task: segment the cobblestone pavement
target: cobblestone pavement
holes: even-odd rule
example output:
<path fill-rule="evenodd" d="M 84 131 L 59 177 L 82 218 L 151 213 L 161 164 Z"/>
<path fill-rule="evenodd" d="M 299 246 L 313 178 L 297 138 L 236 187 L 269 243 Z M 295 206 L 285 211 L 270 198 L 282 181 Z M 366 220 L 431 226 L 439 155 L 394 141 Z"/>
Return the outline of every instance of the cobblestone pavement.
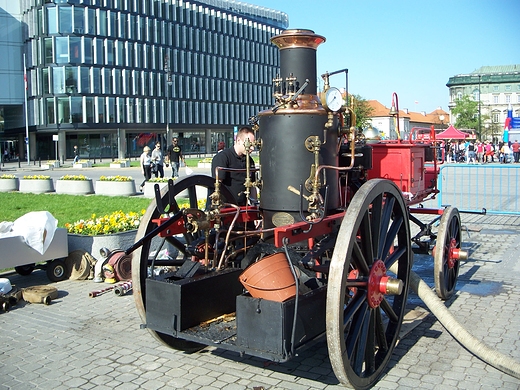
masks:
<path fill-rule="evenodd" d="M 173 350 L 159 343 L 146 330 L 140 329 L 140 322 L 132 295 L 117 297 L 112 291 L 95 298 L 89 298 L 89 292 L 107 286 L 89 281 L 67 281 L 53 283 L 59 290 L 59 296 L 50 306 L 21 303 L 8 312 L 0 314 L 0 389 L 187 389 L 342 389 L 331 369 L 325 341 L 320 341 L 286 364 L 275 364 L 260 359 L 212 348 L 189 354 Z M 456 295 L 447 304 L 460 322 L 473 334 L 501 352 L 520 361 L 520 262 L 520 217 L 465 215 L 461 218 L 467 230 L 464 234 L 464 248 L 470 251 L 470 259 L 462 264 Z M 481 361 L 456 342 L 431 313 L 400 342 L 385 374 L 374 388 L 381 389 L 520 389 L 520 380 L 503 373 Z M 433 259 L 429 256 L 416 254 L 414 268 L 429 285 L 433 287 Z M 44 271 L 38 270 L 29 276 L 7 275 L 15 286 L 24 287 L 49 283 Z M 411 293 L 409 308 L 425 307 L 418 297 Z"/>

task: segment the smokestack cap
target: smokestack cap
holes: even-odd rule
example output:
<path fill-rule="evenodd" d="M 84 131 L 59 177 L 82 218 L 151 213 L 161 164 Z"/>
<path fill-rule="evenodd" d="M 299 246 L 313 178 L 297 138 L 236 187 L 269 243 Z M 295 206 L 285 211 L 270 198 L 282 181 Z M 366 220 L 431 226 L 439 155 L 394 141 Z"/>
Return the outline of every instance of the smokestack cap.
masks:
<path fill-rule="evenodd" d="M 271 38 L 271 42 L 277 46 L 281 50 L 291 48 L 311 48 L 316 50 L 318 46 L 326 41 L 326 38 L 320 35 L 315 34 L 314 31 L 306 29 L 289 29 L 284 31 L 279 35 L 275 36 Z"/>

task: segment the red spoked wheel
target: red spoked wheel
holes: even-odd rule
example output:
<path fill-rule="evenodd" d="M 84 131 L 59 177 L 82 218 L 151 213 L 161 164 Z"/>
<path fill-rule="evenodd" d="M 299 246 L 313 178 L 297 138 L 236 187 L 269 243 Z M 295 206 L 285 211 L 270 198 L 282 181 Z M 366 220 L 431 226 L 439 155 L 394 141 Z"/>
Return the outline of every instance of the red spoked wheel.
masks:
<path fill-rule="evenodd" d="M 436 244 L 433 251 L 434 259 L 434 274 L 435 290 L 440 299 L 447 300 L 454 294 L 458 277 L 460 264 L 460 260 L 466 260 L 468 256 L 466 251 L 461 250 L 462 240 L 461 224 L 459 212 L 455 207 L 447 207 L 444 211 L 440 221 L 437 236 Z"/>
<path fill-rule="evenodd" d="M 405 310 L 407 297 L 412 256 L 408 212 L 401 192 L 393 182 L 383 179 L 375 179 L 367 182 L 358 190 L 348 208 L 339 230 L 335 248 L 331 261 L 327 293 L 326 334 L 331 365 L 338 380 L 343 384 L 352 386 L 358 389 L 366 389 L 372 387 L 383 373 L 397 341 Z"/>

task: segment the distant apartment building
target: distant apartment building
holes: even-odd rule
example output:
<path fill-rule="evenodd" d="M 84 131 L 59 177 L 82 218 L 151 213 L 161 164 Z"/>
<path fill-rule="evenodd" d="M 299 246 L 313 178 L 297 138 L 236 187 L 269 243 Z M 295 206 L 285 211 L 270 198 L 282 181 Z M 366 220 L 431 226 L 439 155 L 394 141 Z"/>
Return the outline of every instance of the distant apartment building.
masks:
<path fill-rule="evenodd" d="M 145 145 L 158 141 L 169 144 L 171 136 L 178 136 L 185 152 L 202 153 L 214 151 L 220 140 L 231 146 L 234 128 L 248 123 L 248 118 L 273 105 L 272 81 L 279 67 L 279 52 L 269 39 L 288 27 L 288 15 L 282 12 L 231 0 L 24 0 L 18 1 L 0 0 L 0 23 L 6 33 L 0 34 L 0 49 L 3 53 L 0 63 L 0 136 L 4 144 L 13 145 L 20 154 L 24 153 L 27 130 L 31 159 L 54 158 L 56 141 L 60 158 L 72 158 L 74 145 L 79 145 L 81 158 L 101 158 L 138 156 Z M 27 128 L 25 120 L 24 57 L 27 71 Z"/>
<path fill-rule="evenodd" d="M 399 116 L 390 114 L 390 108 L 375 100 L 368 100 L 367 103 L 371 107 L 372 111 L 370 115 L 370 121 L 372 129 L 375 129 L 379 136 L 388 139 L 401 139 L 408 140 L 411 136 L 415 139 L 419 130 L 422 132 L 431 128 L 432 126 L 439 131 L 445 130 L 450 122 L 449 114 L 440 107 L 430 113 L 422 112 L 414 112 L 406 108 L 399 110 Z M 397 120 L 399 120 L 399 126 L 397 126 Z"/>
<path fill-rule="evenodd" d="M 484 66 L 468 74 L 460 74 L 449 78 L 447 86 L 449 88 L 450 100 L 449 106 L 450 110 L 455 106 L 455 101 L 466 95 L 479 102 L 479 109 L 481 118 L 490 118 L 481 120 L 481 129 L 474 129 L 482 134 L 482 138 L 501 138 L 503 133 L 505 122 L 508 114 L 508 110 L 512 110 L 512 115 L 516 118 L 520 117 L 520 64 L 514 65 L 490 66 Z M 520 128 L 516 130 L 520 134 Z"/>

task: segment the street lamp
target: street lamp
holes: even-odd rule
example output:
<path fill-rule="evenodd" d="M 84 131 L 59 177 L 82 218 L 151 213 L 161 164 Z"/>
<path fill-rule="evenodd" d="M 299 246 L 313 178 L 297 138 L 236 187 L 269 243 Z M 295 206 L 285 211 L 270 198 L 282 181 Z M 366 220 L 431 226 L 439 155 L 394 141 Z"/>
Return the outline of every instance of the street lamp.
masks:
<path fill-rule="evenodd" d="M 443 130 L 443 123 L 445 118 L 444 115 L 441 114 L 439 117 L 439 119 L 441 123 L 441 130 Z"/>
<path fill-rule="evenodd" d="M 166 82 L 167 86 L 166 87 L 166 142 L 168 143 L 171 139 L 172 138 L 170 132 L 169 124 L 170 116 L 170 106 L 169 102 L 170 88 L 172 84 L 172 80 L 171 71 L 169 65 L 169 57 L 170 56 L 166 55 L 164 61 L 164 71 L 165 71 L 167 75 Z"/>
<path fill-rule="evenodd" d="M 479 80 L 478 85 L 478 131 L 479 139 L 482 139 L 481 134 L 481 91 L 481 75 L 479 74 L 478 76 Z"/>

